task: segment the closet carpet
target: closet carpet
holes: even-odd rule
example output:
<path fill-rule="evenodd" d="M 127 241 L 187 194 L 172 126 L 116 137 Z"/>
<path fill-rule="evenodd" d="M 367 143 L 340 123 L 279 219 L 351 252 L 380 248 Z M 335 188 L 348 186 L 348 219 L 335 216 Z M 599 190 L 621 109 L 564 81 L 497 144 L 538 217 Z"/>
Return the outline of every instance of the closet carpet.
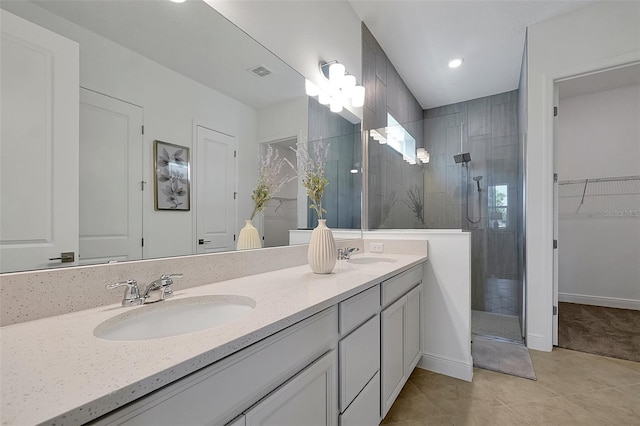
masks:
<path fill-rule="evenodd" d="M 559 306 L 558 346 L 562 348 L 640 362 L 640 311 L 636 310 L 621 309 L 561 302 Z"/>

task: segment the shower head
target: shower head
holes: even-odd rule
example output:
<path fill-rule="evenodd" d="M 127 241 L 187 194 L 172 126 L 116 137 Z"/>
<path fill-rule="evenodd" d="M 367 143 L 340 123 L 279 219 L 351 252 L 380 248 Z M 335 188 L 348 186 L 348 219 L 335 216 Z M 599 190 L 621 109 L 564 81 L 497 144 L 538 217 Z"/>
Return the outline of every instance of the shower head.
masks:
<path fill-rule="evenodd" d="M 477 186 L 477 191 L 480 192 L 481 190 L 479 181 L 482 180 L 483 176 L 480 175 L 480 176 L 473 177 L 473 180 L 476 182 Z"/>
<path fill-rule="evenodd" d="M 466 163 L 465 164 L 471 161 L 471 158 L 470 153 L 461 153 L 463 154 L 458 154 L 454 155 L 454 160 L 456 164 L 462 163 Z"/>

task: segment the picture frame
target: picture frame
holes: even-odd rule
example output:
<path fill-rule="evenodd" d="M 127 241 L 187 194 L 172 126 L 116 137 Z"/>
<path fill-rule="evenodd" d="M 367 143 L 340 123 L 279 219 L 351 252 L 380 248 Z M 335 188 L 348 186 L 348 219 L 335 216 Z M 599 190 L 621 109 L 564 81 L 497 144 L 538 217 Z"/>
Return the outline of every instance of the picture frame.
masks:
<path fill-rule="evenodd" d="M 190 151 L 188 147 L 174 144 L 157 140 L 154 140 L 154 196 L 155 210 L 190 211 Z"/>

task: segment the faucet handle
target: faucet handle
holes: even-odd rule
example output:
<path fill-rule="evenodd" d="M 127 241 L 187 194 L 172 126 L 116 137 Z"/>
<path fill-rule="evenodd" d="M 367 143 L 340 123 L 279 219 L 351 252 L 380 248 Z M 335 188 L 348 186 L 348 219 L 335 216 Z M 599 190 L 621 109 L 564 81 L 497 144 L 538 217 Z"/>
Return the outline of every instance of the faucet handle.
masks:
<path fill-rule="evenodd" d="M 183 274 L 182 273 L 179 273 L 175 274 L 163 274 L 161 275 L 161 279 L 171 280 L 174 278 L 180 279 L 183 278 Z"/>
<path fill-rule="evenodd" d="M 173 291 L 171 287 L 174 278 L 179 279 L 183 278 L 183 273 L 178 273 L 176 274 L 162 274 L 160 279 L 162 283 L 162 293 L 161 298 L 162 300 L 167 299 L 173 297 Z"/>
<path fill-rule="evenodd" d="M 126 286 L 124 296 L 122 302 L 122 306 L 128 306 L 140 304 L 141 299 L 140 298 L 139 288 L 136 281 L 132 279 L 128 279 L 130 280 L 109 284 L 105 285 L 106 289 L 114 289 L 119 287 Z"/>
<path fill-rule="evenodd" d="M 347 248 L 343 248 L 337 249 L 338 260 L 348 260 L 353 252 L 359 251 L 359 248 L 353 247 L 345 247 Z"/>

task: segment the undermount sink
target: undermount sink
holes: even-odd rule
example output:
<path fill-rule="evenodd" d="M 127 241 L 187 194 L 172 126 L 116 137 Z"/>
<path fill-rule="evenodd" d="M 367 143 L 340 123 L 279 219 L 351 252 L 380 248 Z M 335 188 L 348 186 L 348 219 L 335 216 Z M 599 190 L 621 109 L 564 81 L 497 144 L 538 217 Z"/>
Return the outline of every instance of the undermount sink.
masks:
<path fill-rule="evenodd" d="M 143 340 L 174 336 L 195 332 L 223 324 L 250 314 L 255 306 L 255 300 L 247 297 L 232 295 L 216 295 L 195 297 L 159 302 L 135 308 L 107 320 L 98 325 L 94 330 L 94 335 L 99 338 L 109 340 L 126 341 Z"/>
<path fill-rule="evenodd" d="M 386 263 L 394 263 L 398 260 L 395 259 L 382 257 L 353 257 L 355 258 L 351 258 L 347 261 L 350 263 L 357 264 L 365 264 Z"/>

